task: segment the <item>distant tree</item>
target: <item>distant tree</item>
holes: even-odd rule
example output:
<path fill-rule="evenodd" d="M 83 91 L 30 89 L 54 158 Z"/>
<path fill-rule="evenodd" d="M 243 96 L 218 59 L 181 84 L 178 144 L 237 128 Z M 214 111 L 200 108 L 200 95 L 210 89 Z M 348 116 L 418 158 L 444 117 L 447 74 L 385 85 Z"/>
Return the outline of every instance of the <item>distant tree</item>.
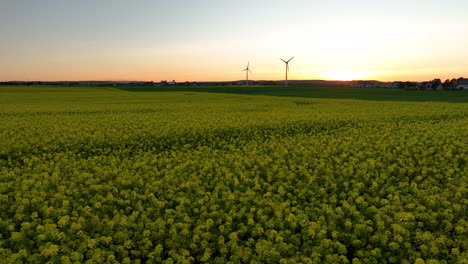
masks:
<path fill-rule="evenodd" d="M 394 84 L 394 88 L 401 89 L 406 89 L 407 87 L 406 88 L 406 83 L 404 82 L 398 82 Z"/>
<path fill-rule="evenodd" d="M 448 88 L 450 84 L 450 80 L 448 79 L 446 79 L 443 84 L 444 89 L 445 88 Z"/>
<path fill-rule="evenodd" d="M 417 85 L 416 83 L 407 81 L 407 82 L 404 83 L 405 89 L 413 90 L 416 89 Z"/>

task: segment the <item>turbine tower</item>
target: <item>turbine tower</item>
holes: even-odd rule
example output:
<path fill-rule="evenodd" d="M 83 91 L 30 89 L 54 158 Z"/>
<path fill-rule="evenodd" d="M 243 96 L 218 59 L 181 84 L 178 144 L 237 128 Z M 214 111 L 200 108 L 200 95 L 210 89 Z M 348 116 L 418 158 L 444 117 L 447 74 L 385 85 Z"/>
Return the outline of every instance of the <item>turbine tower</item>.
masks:
<path fill-rule="evenodd" d="M 249 68 L 249 66 L 250 62 L 249 61 L 247 67 L 242 71 L 246 71 L 246 81 L 247 87 L 249 83 L 248 84 L 249 79 L 248 75 L 249 77 L 249 72 L 252 73 Z"/>
<path fill-rule="evenodd" d="M 295 56 L 291 57 L 288 61 L 286 61 L 280 58 L 286 65 L 286 75 L 285 82 L 285 86 L 288 86 L 287 82 L 288 80 L 289 64 L 289 63 L 294 57 Z"/>

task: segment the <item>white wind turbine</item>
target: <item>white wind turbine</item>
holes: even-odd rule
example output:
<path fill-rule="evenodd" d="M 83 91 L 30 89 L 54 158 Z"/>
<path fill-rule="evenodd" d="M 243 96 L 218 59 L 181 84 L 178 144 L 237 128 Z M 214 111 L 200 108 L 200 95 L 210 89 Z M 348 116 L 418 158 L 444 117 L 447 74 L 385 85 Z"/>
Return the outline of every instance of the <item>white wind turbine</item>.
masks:
<path fill-rule="evenodd" d="M 285 86 L 287 86 L 288 77 L 289 67 L 289 63 L 294 57 L 295 56 L 291 57 L 288 61 L 286 61 L 280 58 L 286 65 L 286 75 L 285 82 Z"/>
<path fill-rule="evenodd" d="M 249 72 L 252 73 L 249 68 L 249 66 L 250 62 L 249 61 L 247 66 L 243 71 L 247 72 L 246 73 L 246 83 L 248 86 L 249 82 L 248 84 L 249 78 Z"/>

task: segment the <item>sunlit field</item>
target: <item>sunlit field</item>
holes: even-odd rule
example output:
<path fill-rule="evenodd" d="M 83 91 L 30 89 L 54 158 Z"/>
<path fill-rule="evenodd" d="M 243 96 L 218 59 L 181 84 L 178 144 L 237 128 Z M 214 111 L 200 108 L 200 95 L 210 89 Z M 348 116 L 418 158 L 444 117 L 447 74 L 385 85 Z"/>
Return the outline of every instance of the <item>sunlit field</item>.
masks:
<path fill-rule="evenodd" d="M 468 259 L 468 92 L 427 92 L 337 87 L 250 87 L 124 88 L 94 87 L 0 86 L 0 263 L 336 263 L 466 263 Z"/>

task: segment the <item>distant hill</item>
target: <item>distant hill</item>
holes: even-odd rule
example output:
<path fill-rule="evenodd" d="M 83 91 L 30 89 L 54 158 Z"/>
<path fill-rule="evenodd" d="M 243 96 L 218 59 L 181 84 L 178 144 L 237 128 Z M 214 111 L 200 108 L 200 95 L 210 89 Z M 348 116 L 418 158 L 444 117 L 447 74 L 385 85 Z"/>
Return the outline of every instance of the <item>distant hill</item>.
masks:
<path fill-rule="evenodd" d="M 42 81 L 20 81 L 0 82 L 0 84 L 7 85 L 49 85 L 72 86 L 82 86 L 86 85 L 97 86 L 118 86 L 122 85 L 129 86 L 164 86 L 168 85 L 185 86 L 215 86 L 238 85 L 243 85 L 247 82 L 244 80 L 237 80 L 235 81 L 213 81 L 191 82 L 186 81 L 184 82 L 177 82 L 172 84 L 165 81 L 157 82 L 133 81 L 56 81 L 52 82 Z M 351 86 L 357 87 L 360 83 L 364 82 L 369 84 L 373 87 L 391 87 L 394 82 L 366 81 L 338 81 L 316 80 L 288 80 L 288 85 L 291 86 Z M 284 85 L 284 81 L 262 80 L 249 80 L 249 85 Z"/>

